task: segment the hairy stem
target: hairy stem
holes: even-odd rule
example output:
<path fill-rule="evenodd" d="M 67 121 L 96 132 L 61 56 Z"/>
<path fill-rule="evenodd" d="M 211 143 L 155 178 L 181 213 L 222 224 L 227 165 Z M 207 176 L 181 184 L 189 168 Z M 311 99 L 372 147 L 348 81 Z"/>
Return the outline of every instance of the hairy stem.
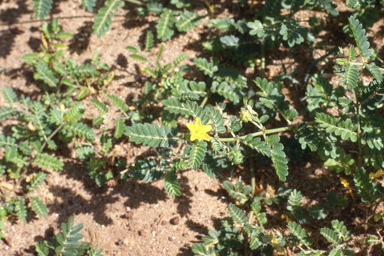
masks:
<path fill-rule="evenodd" d="M 265 134 L 270 134 L 277 133 L 294 129 L 297 126 L 295 125 L 291 126 L 290 126 L 279 128 L 267 130 L 253 133 L 251 135 L 255 137 L 264 135 Z M 237 138 L 220 138 L 217 140 L 224 142 L 231 142 L 236 140 Z M 239 139 L 243 139 L 246 138 L 247 135 L 239 137 L 238 137 Z"/>
<path fill-rule="evenodd" d="M 55 129 L 55 131 L 50 134 L 45 141 L 42 146 L 41 151 L 43 151 L 43 150 L 47 144 L 47 143 L 56 133 L 60 131 L 65 124 L 65 122 L 61 124 Z"/>
<path fill-rule="evenodd" d="M 265 74 L 265 42 L 264 37 L 261 42 L 261 72 L 260 76 L 262 80 L 263 79 Z"/>

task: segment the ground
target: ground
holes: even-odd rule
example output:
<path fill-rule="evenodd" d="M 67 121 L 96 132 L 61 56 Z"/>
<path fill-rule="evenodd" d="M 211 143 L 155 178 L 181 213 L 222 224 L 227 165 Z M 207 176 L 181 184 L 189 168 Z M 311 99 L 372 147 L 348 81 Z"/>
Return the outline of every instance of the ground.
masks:
<path fill-rule="evenodd" d="M 219 224 L 221 219 L 228 215 L 227 206 L 230 201 L 221 181 L 230 179 L 247 181 L 249 168 L 225 170 L 219 179 L 211 179 L 204 172 L 189 170 L 178 175 L 183 194 L 175 198 L 168 196 L 163 187 L 163 181 L 146 183 L 131 179 L 108 184 L 100 189 L 85 173 L 85 163 L 75 158 L 75 152 L 69 147 L 62 147 L 59 154 L 65 165 L 63 172 L 50 172 L 46 182 L 39 190 L 39 194 L 48 207 L 49 215 L 43 219 L 30 215 L 27 222 L 6 223 L 6 240 L 0 244 L 0 255 L 33 255 L 35 241 L 50 240 L 60 229 L 61 222 L 67 222 L 70 216 L 75 216 L 75 223 L 82 223 L 84 239 L 103 249 L 104 255 L 193 255 L 190 247 L 205 234 Z M 68 56 L 78 63 L 89 60 L 95 51 L 100 51 L 102 61 L 110 65 L 115 73 L 115 78 L 107 88 L 107 92 L 121 96 L 129 105 L 140 92 L 145 76 L 138 74 L 137 63 L 128 58 L 129 53 L 124 48 L 128 45 L 137 45 L 142 39 L 145 31 L 153 28 L 155 17 L 147 23 L 135 15 L 131 5 L 119 11 L 113 20 L 112 29 L 100 39 L 92 34 L 93 15 L 81 9 L 80 1 L 56 1 L 52 15 L 59 19 L 64 30 L 74 34 L 73 39 L 68 40 Z M 33 72 L 20 57 L 25 54 L 38 51 L 40 43 L 40 28 L 44 21 L 34 20 L 31 1 L 6 1 L 0 1 L 0 67 L 8 70 L 0 74 L 0 88 L 5 85 L 13 88 L 19 95 L 24 94 L 36 100 L 42 92 L 33 79 Z M 300 190 L 305 197 L 306 206 L 324 200 L 326 193 L 332 189 L 340 193 L 347 194 L 347 190 L 341 185 L 337 174 L 328 171 L 314 154 L 311 163 L 290 165 L 290 173 L 284 185 Z M 168 62 L 184 51 L 189 54 L 184 64 L 191 64 L 193 58 L 201 56 L 202 49 L 200 39 L 208 36 L 206 30 L 207 16 L 195 30 L 180 34 L 165 43 L 163 64 Z M 295 67 L 299 81 L 307 65 L 303 58 L 307 53 L 303 48 L 283 49 L 278 52 L 268 53 L 266 75 L 269 79 L 282 74 L 280 55 L 289 73 Z M 327 41 L 329 47 L 353 43 L 341 30 L 339 23 L 341 19 L 346 19 L 350 13 L 346 13 L 335 18 L 330 18 L 331 24 L 320 40 Z M 259 192 L 266 190 L 272 191 L 282 185 L 272 168 L 257 166 L 256 162 L 257 187 Z M 133 164 L 145 154 L 151 154 L 147 147 L 136 147 L 126 139 L 118 141 L 118 156 L 127 159 L 129 165 Z M 355 234 L 364 233 L 370 230 L 374 233 L 374 227 L 359 226 L 358 221 L 365 218 L 364 211 L 351 212 L 344 211 L 335 213 L 331 218 L 350 219 L 349 226 L 356 226 L 354 230 Z M 305 88 L 288 83 L 283 91 L 296 109 L 303 109 L 303 102 L 297 99 L 304 96 Z M 378 21 L 368 34 L 372 43 L 379 49 L 384 45 L 383 38 L 375 35 L 381 35 L 382 21 Z M 278 208 L 267 208 L 270 227 L 277 228 L 285 226 L 285 220 L 279 215 Z M 220 17 L 231 15 L 236 5 L 216 2 L 216 10 Z M 315 236 L 315 246 L 326 246 L 326 242 L 318 234 L 318 226 L 328 226 L 328 222 L 318 222 L 308 234 Z M 372 249 L 355 242 L 354 249 L 355 255 L 366 255 L 372 253 Z M 250 81 L 259 75 L 260 67 L 243 70 Z M 1 124 L 1 129 L 5 134 L 15 122 L 11 120 Z M 85 117 L 92 118 L 95 114 L 95 109 L 88 103 Z M 202 0 L 197 6 L 198 11 L 204 15 L 209 14 Z M 310 14 L 303 12 L 301 18 L 305 19 Z M 331 76 L 333 70 L 329 69 L 325 71 Z M 296 122 L 303 120 L 306 116 L 300 116 Z M 0 99 L 0 108 L 5 102 Z"/>

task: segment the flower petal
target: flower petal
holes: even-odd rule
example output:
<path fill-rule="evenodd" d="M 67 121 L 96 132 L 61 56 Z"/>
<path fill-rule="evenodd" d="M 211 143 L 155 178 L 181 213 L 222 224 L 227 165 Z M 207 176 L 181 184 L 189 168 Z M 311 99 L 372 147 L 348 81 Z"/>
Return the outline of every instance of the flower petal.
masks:
<path fill-rule="evenodd" d="M 192 133 L 190 139 L 192 141 L 196 140 L 197 138 L 198 140 L 198 134 L 194 133 Z"/>
<path fill-rule="evenodd" d="M 212 126 L 210 125 L 204 125 L 200 127 L 199 132 L 204 133 L 206 133 L 210 131 L 211 129 L 212 131 Z"/>
<path fill-rule="evenodd" d="M 197 131 L 201 126 L 201 120 L 198 116 L 196 119 L 195 127 Z"/>
<path fill-rule="evenodd" d="M 206 134 L 198 134 L 198 136 L 201 140 L 202 139 L 206 141 L 210 141 L 210 137 Z"/>
<path fill-rule="evenodd" d="M 196 130 L 193 124 L 191 123 L 188 123 L 186 124 L 187 128 L 192 132 L 190 133 L 194 133 Z"/>

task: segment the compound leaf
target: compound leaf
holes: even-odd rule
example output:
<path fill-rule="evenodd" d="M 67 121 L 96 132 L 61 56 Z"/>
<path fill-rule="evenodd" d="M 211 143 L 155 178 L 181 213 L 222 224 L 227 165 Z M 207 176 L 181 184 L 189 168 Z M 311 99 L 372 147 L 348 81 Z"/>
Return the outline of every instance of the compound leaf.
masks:
<path fill-rule="evenodd" d="M 203 161 L 205 154 L 207 150 L 207 143 L 201 140 L 199 140 L 193 144 L 192 149 L 190 152 L 189 158 L 189 162 L 193 169 L 196 170 L 199 168 Z"/>
<path fill-rule="evenodd" d="M 40 197 L 36 196 L 31 200 L 31 205 L 33 210 L 41 217 L 44 217 L 48 215 L 47 211 L 47 207 L 46 206 L 43 202 L 44 201 L 39 200 L 39 198 Z"/>
<path fill-rule="evenodd" d="M 167 192 L 170 196 L 179 196 L 181 193 L 180 189 L 180 185 L 177 179 L 176 173 L 175 170 L 173 170 L 171 171 L 166 173 L 165 176 L 164 182 L 164 186 Z"/>
<path fill-rule="evenodd" d="M 156 24 L 157 32 L 157 38 L 163 40 L 161 41 L 165 41 L 171 38 L 174 33 L 174 25 L 176 22 L 176 18 L 173 11 L 169 9 L 165 8 L 162 14 L 161 15 L 157 25 Z"/>
<path fill-rule="evenodd" d="M 208 62 L 208 60 L 204 58 L 195 58 L 193 60 L 196 66 L 197 67 L 207 75 L 211 77 L 213 76 L 216 71 L 218 71 L 218 67 L 211 62 Z"/>
<path fill-rule="evenodd" d="M 123 100 L 119 98 L 115 95 L 108 94 L 107 97 L 120 111 L 124 113 L 128 111 L 129 107 L 128 106 Z"/>
<path fill-rule="evenodd" d="M 365 34 L 365 29 L 362 28 L 362 24 L 360 24 L 358 20 L 351 16 L 349 19 L 350 26 L 352 30 L 353 34 L 354 37 L 361 55 L 361 56 L 366 57 L 370 57 L 373 53 L 371 49 L 369 49 L 370 44 L 369 43 Z"/>
<path fill-rule="evenodd" d="M 177 27 L 179 31 L 186 32 L 184 31 L 190 30 L 196 27 L 203 17 L 199 15 L 196 14 L 196 13 L 185 10 L 184 13 L 181 14 L 181 16 L 180 20 L 176 23 L 176 27 Z"/>
<path fill-rule="evenodd" d="M 33 5 L 33 11 L 35 14 L 35 18 L 39 18 L 41 20 L 45 18 L 48 14 L 50 10 L 52 7 L 53 1 L 51 0 L 34 0 L 32 1 Z"/>
<path fill-rule="evenodd" d="M 129 142 L 134 142 L 138 145 L 141 144 L 145 146 L 149 145 L 151 147 L 156 147 L 160 145 L 160 147 L 168 147 L 171 133 L 170 129 L 166 125 L 160 126 L 156 124 L 149 124 L 147 123 L 143 124 L 139 124 L 135 123 L 130 127 L 126 126 L 124 135 L 129 136 Z"/>
<path fill-rule="evenodd" d="M 95 17 L 94 25 L 92 27 L 93 31 L 94 29 L 94 34 L 96 34 L 99 38 L 105 34 L 109 29 L 112 23 L 112 18 L 117 11 L 118 11 L 118 7 L 120 7 L 124 6 L 124 1 L 116 0 L 110 0 L 105 2 L 105 7 L 99 9 L 98 13 Z"/>
<path fill-rule="evenodd" d="M 62 169 L 64 165 L 59 159 L 46 153 L 42 154 L 38 154 L 35 159 L 34 162 L 36 164 L 44 168 L 50 169 L 53 170 L 62 170 Z"/>
<path fill-rule="evenodd" d="M 238 222 L 243 225 L 247 223 L 248 220 L 245 213 L 240 209 L 236 207 L 233 203 L 230 203 L 228 207 L 229 212 L 232 218 Z"/>

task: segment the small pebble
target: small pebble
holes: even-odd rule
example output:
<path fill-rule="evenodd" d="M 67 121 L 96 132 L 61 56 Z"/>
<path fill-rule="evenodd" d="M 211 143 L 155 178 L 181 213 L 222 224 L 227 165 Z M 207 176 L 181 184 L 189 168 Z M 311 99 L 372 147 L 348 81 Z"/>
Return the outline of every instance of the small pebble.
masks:
<path fill-rule="evenodd" d="M 138 230 L 138 233 L 140 236 L 144 236 L 145 235 L 145 231 L 144 230 L 140 230 L 139 232 Z"/>
<path fill-rule="evenodd" d="M 128 219 L 132 217 L 133 215 L 134 214 L 130 211 L 126 213 L 125 213 L 124 217 Z"/>
<path fill-rule="evenodd" d="M 165 220 L 164 219 L 161 223 L 162 226 L 169 224 L 167 223 L 169 222 Z"/>
<path fill-rule="evenodd" d="M 175 217 L 171 219 L 170 222 L 172 225 L 178 225 L 179 223 L 179 217 Z"/>
<path fill-rule="evenodd" d="M 123 241 L 121 240 L 117 240 L 119 241 L 115 244 L 120 245 L 124 244 L 123 243 Z"/>

